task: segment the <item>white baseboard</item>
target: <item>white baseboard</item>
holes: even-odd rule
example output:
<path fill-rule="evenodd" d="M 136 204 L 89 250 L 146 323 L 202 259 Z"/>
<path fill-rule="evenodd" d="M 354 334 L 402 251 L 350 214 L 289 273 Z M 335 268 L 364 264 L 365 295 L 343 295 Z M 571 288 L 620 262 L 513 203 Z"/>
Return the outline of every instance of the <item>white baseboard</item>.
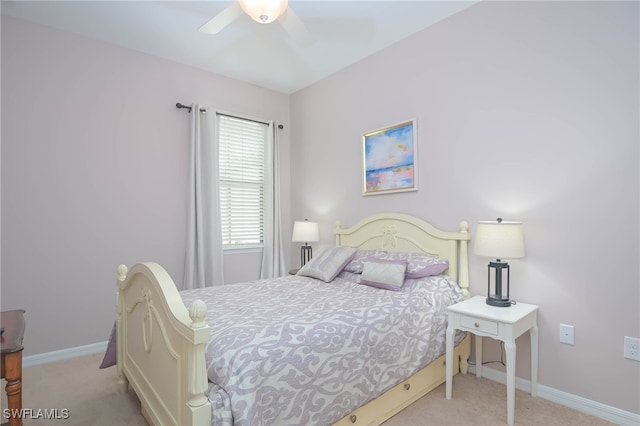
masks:
<path fill-rule="evenodd" d="M 640 415 L 613 407 L 575 395 L 542 385 L 538 384 L 537 393 L 539 397 L 593 416 L 621 425 L 635 426 L 640 425 Z M 506 373 L 486 367 L 482 367 L 482 377 L 504 384 L 506 384 Z M 516 389 L 529 393 L 531 392 L 531 381 L 516 377 Z M 469 365 L 469 374 L 475 374 L 475 365 Z"/>
<path fill-rule="evenodd" d="M 55 351 L 34 355 L 23 357 L 23 367 L 28 367 L 62 360 L 103 352 L 106 350 L 108 341 L 71 348 Z"/>

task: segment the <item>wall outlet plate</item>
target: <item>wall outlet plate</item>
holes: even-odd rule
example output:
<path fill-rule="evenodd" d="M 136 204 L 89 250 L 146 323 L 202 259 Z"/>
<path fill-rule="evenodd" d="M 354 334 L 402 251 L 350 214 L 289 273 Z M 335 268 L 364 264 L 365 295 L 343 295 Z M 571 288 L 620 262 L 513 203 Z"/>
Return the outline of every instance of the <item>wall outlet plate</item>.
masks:
<path fill-rule="evenodd" d="M 633 360 L 640 361 L 640 339 L 626 336 L 624 338 L 624 357 Z"/>
<path fill-rule="evenodd" d="M 574 345 L 574 326 L 570 325 L 562 324 L 560 324 L 560 342 L 563 343 L 567 344 Z"/>

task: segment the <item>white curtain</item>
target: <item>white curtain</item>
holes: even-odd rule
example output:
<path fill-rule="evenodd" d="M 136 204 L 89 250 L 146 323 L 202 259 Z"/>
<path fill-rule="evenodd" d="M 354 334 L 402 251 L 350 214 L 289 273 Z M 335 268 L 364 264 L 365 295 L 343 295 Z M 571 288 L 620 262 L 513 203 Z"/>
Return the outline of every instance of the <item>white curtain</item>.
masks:
<path fill-rule="evenodd" d="M 267 138 L 267 147 L 265 155 L 265 180 L 264 203 L 264 245 L 260 277 L 261 279 L 277 277 L 286 275 L 283 251 L 280 206 L 279 146 L 278 139 L 278 131 L 274 122 L 270 120 L 269 124 Z"/>
<path fill-rule="evenodd" d="M 187 249 L 185 261 L 185 274 L 183 284 L 183 290 L 223 284 L 223 254 L 220 221 L 218 170 L 218 149 L 215 112 L 198 104 L 193 104 L 191 111 L 191 139 L 189 177 L 189 193 L 187 227 Z"/>

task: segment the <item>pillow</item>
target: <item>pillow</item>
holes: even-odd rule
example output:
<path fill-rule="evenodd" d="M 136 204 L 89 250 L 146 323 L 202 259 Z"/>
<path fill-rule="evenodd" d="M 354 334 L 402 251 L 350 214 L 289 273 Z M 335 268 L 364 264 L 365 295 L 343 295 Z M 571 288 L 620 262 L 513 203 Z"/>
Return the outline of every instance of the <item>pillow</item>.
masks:
<path fill-rule="evenodd" d="M 354 256 L 349 263 L 345 266 L 344 270 L 352 273 L 361 274 L 363 270 L 363 266 L 366 261 L 373 259 L 380 259 L 384 256 L 385 252 L 374 250 L 357 250 Z"/>
<path fill-rule="evenodd" d="M 297 275 L 307 276 L 321 280 L 325 282 L 330 282 L 340 273 L 347 263 L 352 259 L 355 254 L 357 249 L 349 247 L 338 246 L 325 250 L 318 256 L 313 258 L 298 271 Z"/>
<path fill-rule="evenodd" d="M 387 252 L 375 250 L 358 250 L 352 260 L 346 265 L 345 270 L 354 273 L 362 273 L 364 263 L 368 261 L 383 260 L 405 261 L 407 263 L 406 278 L 419 278 L 441 274 L 448 269 L 449 265 L 447 260 L 436 256 L 414 253 Z"/>
<path fill-rule="evenodd" d="M 415 253 L 411 253 L 409 258 L 407 267 L 406 278 L 412 278 L 414 279 L 431 276 L 438 275 L 442 273 L 448 269 L 449 265 L 447 260 L 434 256 L 424 255 Z"/>
<path fill-rule="evenodd" d="M 360 283 L 366 285 L 393 291 L 399 291 L 403 286 L 407 264 L 403 261 L 400 262 L 383 260 L 381 261 L 364 262 Z"/>

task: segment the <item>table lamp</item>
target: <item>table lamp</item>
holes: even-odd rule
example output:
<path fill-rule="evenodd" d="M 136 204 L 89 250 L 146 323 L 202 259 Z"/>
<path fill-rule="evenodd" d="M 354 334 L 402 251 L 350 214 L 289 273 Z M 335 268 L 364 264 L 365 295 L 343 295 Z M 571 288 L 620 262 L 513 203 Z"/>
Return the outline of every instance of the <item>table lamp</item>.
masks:
<path fill-rule="evenodd" d="M 302 242 L 304 243 L 301 248 L 301 267 L 305 265 L 312 257 L 312 247 L 307 243 L 319 241 L 319 230 L 318 223 L 314 222 L 309 222 L 306 218 L 305 221 L 295 221 L 293 231 L 292 242 Z"/>
<path fill-rule="evenodd" d="M 499 218 L 495 221 L 480 221 L 477 228 L 474 249 L 474 253 L 479 256 L 496 258 L 496 261 L 490 261 L 488 265 L 488 283 L 486 303 L 493 306 L 504 307 L 511 306 L 512 302 L 509 298 L 510 282 L 510 269 L 508 263 L 501 260 L 503 258 L 522 258 L 525 254 L 524 240 L 521 222 L 508 222 Z M 494 272 L 495 291 L 491 291 L 491 282 L 492 268 Z M 503 275 L 506 270 L 506 294 L 504 294 Z"/>

